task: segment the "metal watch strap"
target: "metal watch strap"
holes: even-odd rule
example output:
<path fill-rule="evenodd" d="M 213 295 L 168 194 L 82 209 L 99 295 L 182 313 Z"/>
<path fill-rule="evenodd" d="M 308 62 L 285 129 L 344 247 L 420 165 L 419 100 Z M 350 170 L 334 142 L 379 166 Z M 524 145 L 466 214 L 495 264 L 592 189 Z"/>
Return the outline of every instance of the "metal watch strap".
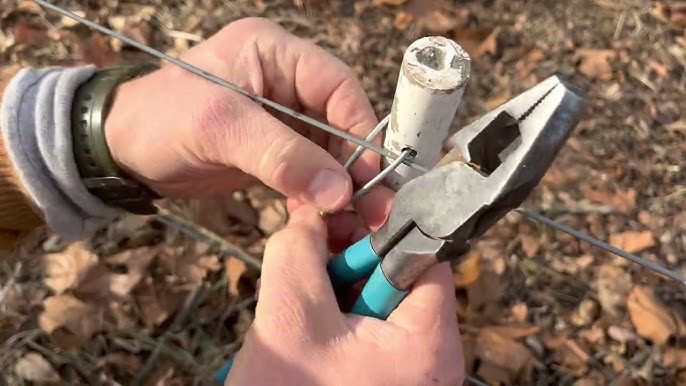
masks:
<path fill-rule="evenodd" d="M 129 176 L 114 160 L 109 150 L 104 131 L 104 126 L 118 86 L 127 81 L 142 76 L 157 69 L 155 64 L 140 64 L 97 71 L 93 76 L 76 90 L 72 107 L 72 138 L 75 161 L 84 184 L 89 192 L 107 204 L 127 211 L 131 213 L 144 215 L 156 213 L 156 208 L 151 201 L 160 197 L 145 186 Z"/>

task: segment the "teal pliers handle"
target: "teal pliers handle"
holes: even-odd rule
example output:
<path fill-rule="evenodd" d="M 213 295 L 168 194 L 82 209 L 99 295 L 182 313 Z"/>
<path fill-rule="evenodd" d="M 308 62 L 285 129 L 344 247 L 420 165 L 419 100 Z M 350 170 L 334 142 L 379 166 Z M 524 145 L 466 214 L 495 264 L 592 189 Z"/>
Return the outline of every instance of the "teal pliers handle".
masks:
<path fill-rule="evenodd" d="M 371 236 L 367 236 L 351 246 L 332 260 L 327 267 L 328 273 L 335 288 L 354 283 L 366 277 L 370 277 L 351 311 L 354 314 L 373 317 L 385 320 L 400 303 L 407 293 L 394 287 L 388 280 L 381 269 L 381 259 L 374 250 L 371 241 Z M 215 380 L 219 383 L 223 383 L 228 376 L 233 362 L 233 357 L 215 374 Z"/>

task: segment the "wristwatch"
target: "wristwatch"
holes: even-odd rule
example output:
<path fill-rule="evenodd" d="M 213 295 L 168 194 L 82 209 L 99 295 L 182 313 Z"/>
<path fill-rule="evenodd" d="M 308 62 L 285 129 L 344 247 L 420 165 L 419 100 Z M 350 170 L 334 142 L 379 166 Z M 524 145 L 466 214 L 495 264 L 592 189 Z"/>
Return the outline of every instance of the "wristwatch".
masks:
<path fill-rule="evenodd" d="M 104 127 L 119 85 L 128 81 L 145 75 L 157 69 L 156 65 L 146 63 L 108 69 L 99 70 L 76 90 L 72 106 L 72 137 L 74 157 L 80 176 L 88 191 L 108 205 L 119 208 L 131 213 L 145 215 L 157 213 L 153 200 L 162 198 L 150 189 L 127 174 L 114 160 L 109 149 L 104 131 Z M 130 128 L 133 130 L 141 128 Z"/>

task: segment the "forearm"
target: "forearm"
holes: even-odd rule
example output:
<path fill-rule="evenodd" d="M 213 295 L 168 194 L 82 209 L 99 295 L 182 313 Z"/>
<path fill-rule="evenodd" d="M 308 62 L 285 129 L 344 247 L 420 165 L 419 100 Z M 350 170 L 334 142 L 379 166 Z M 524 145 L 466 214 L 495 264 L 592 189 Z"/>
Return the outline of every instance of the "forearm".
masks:
<path fill-rule="evenodd" d="M 59 68 L 37 69 L 25 69 L 14 74 L 4 86 L 0 102 L 0 126 L 2 130 L 2 148 L 0 155 L 0 228 L 12 232 L 32 230 L 44 223 L 64 238 L 73 240 L 84 237 L 117 215 L 118 211 L 108 207 L 87 192 L 80 179 L 73 156 L 70 113 L 73 96 L 77 87 L 90 77 L 95 68 L 84 67 L 71 69 Z"/>
<path fill-rule="evenodd" d="M 17 174 L 5 144 L 4 138 L 0 135 L 0 250 L 8 250 L 12 249 L 21 235 L 43 225 L 44 221 L 39 211 L 33 204 Z M 5 90 L 10 79 L 21 69 L 17 66 L 11 66 L 0 70 L 0 101 L 2 101 Z M 0 122 L 2 119 L 2 113 L 0 109 Z"/>

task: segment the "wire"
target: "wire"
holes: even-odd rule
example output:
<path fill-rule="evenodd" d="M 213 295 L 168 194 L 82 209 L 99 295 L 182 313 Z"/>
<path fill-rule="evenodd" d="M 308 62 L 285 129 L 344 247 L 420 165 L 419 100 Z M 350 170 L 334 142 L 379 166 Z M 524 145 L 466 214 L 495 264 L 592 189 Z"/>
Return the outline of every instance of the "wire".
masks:
<path fill-rule="evenodd" d="M 658 264 L 615 247 L 609 244 L 594 238 L 588 235 L 557 222 L 539 214 L 518 207 L 517 211 L 530 219 L 543 223 L 556 229 L 569 234 L 592 245 L 612 253 L 629 260 L 641 266 L 686 285 L 686 277 L 678 273 L 672 271 Z"/>
<path fill-rule="evenodd" d="M 240 87 L 193 65 L 164 53 L 117 32 L 102 26 L 65 9 L 54 5 L 43 0 L 33 0 L 37 3 L 42 6 L 81 23 L 102 33 L 114 37 L 151 55 L 174 64 L 190 72 L 214 83 L 230 89 L 239 93 L 255 101 L 268 106 L 308 124 L 382 155 L 395 160 L 400 156 L 387 149 L 376 146 L 354 136 L 346 132 L 320 122 L 296 111 L 265 98 L 252 94 Z M 419 164 L 406 160 L 407 165 L 423 172 L 427 172 L 428 169 Z"/>
<path fill-rule="evenodd" d="M 364 140 L 368 142 L 371 141 L 385 128 L 386 128 L 390 120 L 390 114 L 383 119 L 377 125 L 369 134 Z M 344 165 L 344 169 L 348 170 L 361 154 L 365 148 L 359 145 Z"/>
<path fill-rule="evenodd" d="M 381 181 L 388 175 L 400 166 L 403 162 L 409 158 L 415 153 L 414 150 L 408 148 L 404 150 L 400 158 L 397 159 L 381 172 L 368 182 L 360 189 L 354 194 L 353 199 L 356 199 L 365 194 Z"/>

